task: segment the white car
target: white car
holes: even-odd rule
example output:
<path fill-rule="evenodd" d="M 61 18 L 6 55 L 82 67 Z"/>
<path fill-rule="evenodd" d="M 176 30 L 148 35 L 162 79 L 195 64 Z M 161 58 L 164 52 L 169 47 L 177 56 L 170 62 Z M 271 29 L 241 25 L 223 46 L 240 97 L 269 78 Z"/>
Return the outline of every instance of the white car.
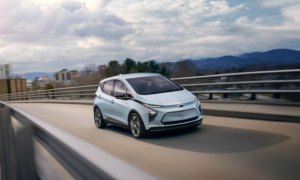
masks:
<path fill-rule="evenodd" d="M 202 123 L 202 112 L 200 102 L 197 97 L 173 81 L 159 74 L 153 73 L 136 73 L 132 74 L 121 75 L 108 78 L 101 81 L 95 97 L 93 108 L 94 112 L 94 121 L 97 128 L 105 128 L 107 124 L 113 124 L 131 130 L 133 136 L 138 138 L 143 137 L 152 132 L 158 132 L 196 127 Z"/>

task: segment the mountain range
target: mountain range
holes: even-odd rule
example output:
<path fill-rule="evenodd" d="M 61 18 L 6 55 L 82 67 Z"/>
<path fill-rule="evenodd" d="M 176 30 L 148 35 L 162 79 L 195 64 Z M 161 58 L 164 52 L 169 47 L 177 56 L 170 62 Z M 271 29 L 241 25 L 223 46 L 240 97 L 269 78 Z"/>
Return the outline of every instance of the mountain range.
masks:
<path fill-rule="evenodd" d="M 271 51 L 263 52 L 257 52 L 247 53 L 237 56 L 230 56 L 230 55 L 217 58 L 203 58 L 195 60 L 186 59 L 182 61 L 188 61 L 194 63 L 197 68 L 204 69 L 211 69 L 218 68 L 223 69 L 237 67 L 242 67 L 248 65 L 261 64 L 263 63 L 271 65 L 282 64 L 300 64 L 300 51 L 295 50 L 283 49 L 276 49 Z M 41 77 L 44 75 L 48 75 L 52 79 L 54 73 L 36 72 L 26 73 L 22 75 L 28 80 L 33 80 L 37 77 Z M 164 62 L 160 65 L 165 65 L 171 70 L 173 70 L 176 62 Z M 14 76 L 18 76 L 15 73 Z"/>
<path fill-rule="evenodd" d="M 45 75 L 48 75 L 51 80 L 53 77 L 53 75 L 54 73 L 37 72 L 33 72 L 31 73 L 26 73 L 21 75 L 24 76 L 25 76 L 26 80 L 33 80 L 37 77 L 41 77 Z M 18 76 L 20 74 L 13 74 L 14 77 Z"/>
<path fill-rule="evenodd" d="M 219 68 L 223 69 L 227 68 L 240 67 L 248 65 L 260 64 L 264 64 L 263 63 L 272 65 L 279 64 L 294 64 L 299 63 L 300 65 L 300 51 L 285 49 L 276 49 L 270 51 L 264 52 L 260 52 L 246 53 L 239 56 L 225 56 L 217 58 L 210 58 L 194 60 L 188 59 L 187 59 L 183 61 L 188 61 L 193 63 L 195 64 L 197 68 L 204 69 L 210 69 Z M 165 62 L 167 63 L 162 63 L 167 65 L 169 69 L 173 69 L 176 62 Z"/>

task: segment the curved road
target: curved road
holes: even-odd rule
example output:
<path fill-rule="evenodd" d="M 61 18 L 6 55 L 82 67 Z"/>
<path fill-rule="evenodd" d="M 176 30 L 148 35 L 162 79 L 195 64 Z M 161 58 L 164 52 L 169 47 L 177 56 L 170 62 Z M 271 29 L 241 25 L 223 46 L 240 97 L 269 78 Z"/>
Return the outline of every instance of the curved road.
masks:
<path fill-rule="evenodd" d="M 92 106 L 84 105 L 54 104 L 27 104 L 19 103 L 14 105 L 40 117 L 78 137 L 94 145 L 160 179 L 200 179 L 211 180 L 220 179 L 224 180 L 239 179 L 247 180 L 260 179 L 280 180 L 285 179 L 293 180 L 299 179 L 300 175 L 300 124 L 292 123 L 277 122 L 209 116 L 204 116 L 204 123 L 195 130 L 185 130 L 151 135 L 143 139 L 135 139 L 128 130 L 109 125 L 106 129 L 101 130 L 96 128 L 93 121 L 93 115 Z"/>

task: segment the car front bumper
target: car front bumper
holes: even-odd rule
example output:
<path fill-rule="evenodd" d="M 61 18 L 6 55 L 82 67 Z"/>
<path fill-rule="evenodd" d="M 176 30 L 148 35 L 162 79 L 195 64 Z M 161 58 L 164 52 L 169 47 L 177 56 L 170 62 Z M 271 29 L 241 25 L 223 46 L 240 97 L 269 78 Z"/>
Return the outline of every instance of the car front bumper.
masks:
<path fill-rule="evenodd" d="M 188 128 L 202 124 L 203 118 L 200 119 L 196 121 L 191 122 L 183 124 L 175 125 L 168 126 L 158 127 L 152 127 L 147 130 L 150 132 L 159 132 L 170 131 L 182 129 Z"/>

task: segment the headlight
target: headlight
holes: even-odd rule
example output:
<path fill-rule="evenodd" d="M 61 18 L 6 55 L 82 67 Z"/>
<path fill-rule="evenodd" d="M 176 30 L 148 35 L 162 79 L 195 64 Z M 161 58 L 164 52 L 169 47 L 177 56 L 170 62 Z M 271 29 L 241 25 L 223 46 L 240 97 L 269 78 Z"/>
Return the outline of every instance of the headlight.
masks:
<path fill-rule="evenodd" d="M 150 109 L 150 107 L 155 108 L 160 108 L 163 106 L 152 105 L 144 104 L 143 102 L 143 105 L 147 111 L 149 116 L 149 122 L 150 122 L 154 120 L 158 113 L 152 109 Z"/>
<path fill-rule="evenodd" d="M 200 112 L 202 112 L 201 105 L 200 101 L 198 99 L 197 104 L 197 106 Z"/>
<path fill-rule="evenodd" d="M 145 107 L 152 108 L 162 108 L 164 106 L 156 105 L 152 105 L 143 103 L 144 108 Z"/>
<path fill-rule="evenodd" d="M 149 122 L 153 121 L 154 120 L 158 113 L 155 111 L 149 108 L 145 107 L 145 108 L 148 112 L 149 118 Z"/>
<path fill-rule="evenodd" d="M 148 112 L 149 116 L 156 116 L 157 114 L 157 112 L 149 108 L 146 108 L 146 109 Z"/>
<path fill-rule="evenodd" d="M 198 100 L 197 97 L 193 100 L 193 104 L 194 103 Z"/>

